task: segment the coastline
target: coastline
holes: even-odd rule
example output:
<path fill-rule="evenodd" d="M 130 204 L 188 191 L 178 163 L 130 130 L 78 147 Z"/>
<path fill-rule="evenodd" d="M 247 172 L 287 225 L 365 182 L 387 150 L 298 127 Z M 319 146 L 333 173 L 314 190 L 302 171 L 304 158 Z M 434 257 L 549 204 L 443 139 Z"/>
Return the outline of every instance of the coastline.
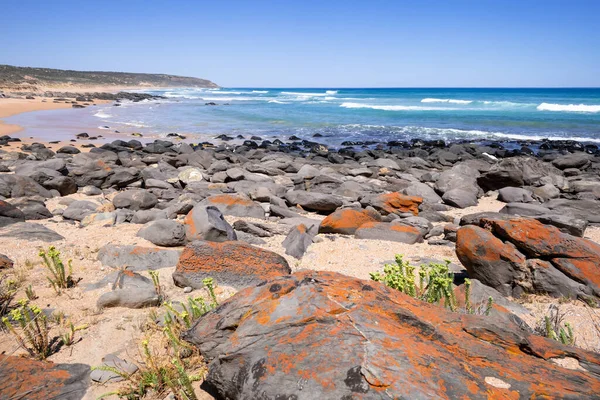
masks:
<path fill-rule="evenodd" d="M 31 112 L 67 109 L 73 108 L 75 104 L 83 103 L 84 107 L 99 105 L 104 105 L 113 102 L 113 100 L 104 100 L 94 96 L 104 94 L 116 94 L 122 91 L 135 90 L 143 90 L 155 88 L 152 86 L 137 86 L 133 87 L 111 86 L 91 86 L 87 87 L 75 86 L 58 86 L 54 87 L 46 86 L 39 86 L 29 89 L 25 92 L 11 88 L 0 88 L 0 94 L 6 95 L 7 97 L 0 96 L 0 136 L 7 135 L 15 135 L 21 139 L 23 144 L 32 143 L 36 141 L 48 145 L 52 141 L 47 138 L 39 138 L 32 136 L 25 138 L 20 135 L 26 128 L 18 124 L 8 123 L 3 119 L 18 115 Z M 44 96 L 45 93 L 52 93 L 56 96 L 62 93 L 72 95 L 79 94 L 87 96 L 90 101 L 86 102 L 77 101 L 75 97 L 66 97 L 60 96 L 60 102 L 57 97 L 48 96 Z M 8 147 L 14 147 L 15 143 L 10 143 Z M 29 99 L 24 97 L 31 96 L 35 98 Z M 87 127 L 82 127 L 82 129 L 90 129 Z"/>
<path fill-rule="evenodd" d="M 0 98 L 0 135 L 8 135 L 20 132 L 24 129 L 20 125 L 12 124 L 7 124 L 2 120 L 5 118 L 24 113 L 38 111 L 60 109 L 70 108 L 73 105 L 66 103 L 61 103 L 49 102 L 46 98 L 26 99 L 4 98 Z"/>

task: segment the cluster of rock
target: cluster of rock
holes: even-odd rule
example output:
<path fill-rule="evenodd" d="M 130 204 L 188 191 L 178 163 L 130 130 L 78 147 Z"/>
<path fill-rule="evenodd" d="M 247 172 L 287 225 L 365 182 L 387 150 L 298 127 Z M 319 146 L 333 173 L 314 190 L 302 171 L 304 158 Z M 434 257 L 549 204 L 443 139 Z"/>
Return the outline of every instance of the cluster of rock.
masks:
<path fill-rule="evenodd" d="M 117 140 L 85 153 L 68 145 L 55 152 L 38 143 L 23 147 L 24 152 L 0 153 L 0 235 L 52 241 L 63 237 L 34 221 L 60 216 L 67 223 L 98 227 L 128 223 L 143 224 L 137 235 L 160 247 L 106 245 L 98 254 L 103 264 L 117 269 L 88 290 L 111 286 L 98 300 L 99 307 L 142 307 L 156 305 L 160 300 L 152 282 L 136 271 L 176 266 L 172 277 L 179 287 L 200 288 L 207 277 L 242 291 L 202 319 L 185 336 L 211 360 L 206 387 L 219 398 L 334 398 L 434 397 L 443 392 L 449 398 L 528 397 L 589 397 L 600 390 L 600 360 L 597 355 L 566 347 L 530 334 L 507 318 L 449 314 L 444 309 L 427 306 L 378 284 L 331 273 L 302 272 L 294 274 L 283 256 L 254 246 L 267 237 L 283 234 L 286 253 L 299 259 L 323 235 L 337 234 L 411 244 L 428 240 L 430 244 L 456 245 L 457 254 L 478 292 L 516 297 L 525 292 L 582 298 L 600 297 L 600 246 L 583 238 L 587 225 L 600 222 L 599 160 L 587 152 L 568 154 L 546 151 L 536 157 L 491 146 L 416 141 L 411 144 L 396 143 L 385 149 L 344 148 L 336 151 L 314 142 L 294 140 L 290 143 L 253 138 L 240 144 L 198 145 L 160 140 L 145 144 L 135 140 Z M 502 212 L 468 215 L 456 221 L 441 212 L 476 205 L 483 194 L 498 190 L 498 199 L 507 203 Z M 48 210 L 45 200 L 61 196 L 58 209 Z M 559 367 L 564 360 L 576 360 L 576 371 Z M 79 192 L 90 197 L 78 201 L 68 196 Z M 311 218 L 309 212 L 325 215 L 323 220 Z M 231 225 L 224 216 L 237 218 Z"/>
<path fill-rule="evenodd" d="M 579 298 L 583 299 L 600 297 L 600 245 L 589 240 L 564 233 L 554 226 L 544 225 L 535 219 L 513 218 L 494 219 L 482 216 L 474 221 L 478 223 L 460 228 L 457 233 L 456 252 L 461 262 L 467 269 L 469 276 L 499 291 L 506 296 L 520 297 L 524 293 L 539 293 L 557 297 Z"/>

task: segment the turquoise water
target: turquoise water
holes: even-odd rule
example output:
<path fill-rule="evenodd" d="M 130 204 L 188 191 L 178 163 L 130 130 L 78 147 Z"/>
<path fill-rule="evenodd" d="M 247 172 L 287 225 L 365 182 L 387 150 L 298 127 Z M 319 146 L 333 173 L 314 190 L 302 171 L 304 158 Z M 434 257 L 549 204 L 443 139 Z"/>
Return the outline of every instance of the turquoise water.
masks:
<path fill-rule="evenodd" d="M 346 141 L 370 141 L 408 140 L 413 138 L 454 140 L 552 139 L 570 139 L 588 142 L 600 142 L 600 89 L 335 89 L 321 89 L 223 88 L 218 90 L 200 89 L 171 89 L 146 91 L 153 94 L 167 96 L 165 100 L 125 103 L 120 108 L 107 105 L 88 109 L 79 119 L 95 126 L 108 126 L 111 131 L 152 133 L 162 135 L 171 132 L 186 134 L 191 138 L 204 139 L 221 134 L 250 136 L 257 135 L 264 139 L 283 138 L 293 135 L 309 140 L 316 132 L 324 136 L 317 141 L 337 146 Z M 206 102 L 215 102 L 218 106 L 205 106 Z"/>

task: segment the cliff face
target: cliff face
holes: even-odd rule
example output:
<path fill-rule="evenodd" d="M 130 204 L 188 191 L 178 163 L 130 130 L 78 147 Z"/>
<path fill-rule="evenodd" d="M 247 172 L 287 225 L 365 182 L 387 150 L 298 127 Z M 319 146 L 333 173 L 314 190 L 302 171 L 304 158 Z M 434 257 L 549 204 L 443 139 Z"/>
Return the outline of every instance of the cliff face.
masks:
<path fill-rule="evenodd" d="M 208 80 L 196 78 L 162 74 L 86 71 L 61 70 L 57 69 L 22 67 L 0 65 L 0 89 L 21 91 L 25 90 L 32 91 L 56 88 L 77 88 L 82 89 L 96 87 L 144 88 L 159 87 L 190 87 L 215 88 L 219 86 Z"/>

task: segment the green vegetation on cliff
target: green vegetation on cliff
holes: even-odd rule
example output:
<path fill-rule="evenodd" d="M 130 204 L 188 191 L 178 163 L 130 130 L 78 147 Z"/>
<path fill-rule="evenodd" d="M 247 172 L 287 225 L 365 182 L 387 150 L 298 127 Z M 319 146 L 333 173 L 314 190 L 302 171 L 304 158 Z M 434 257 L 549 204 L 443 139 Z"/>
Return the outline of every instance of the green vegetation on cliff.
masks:
<path fill-rule="evenodd" d="M 214 88 L 219 86 L 208 80 L 196 78 L 162 74 L 130 73 L 118 72 L 78 71 L 41 68 L 21 67 L 5 65 L 0 65 L 0 89 L 15 90 L 41 90 L 51 88 L 76 87 L 80 88 L 93 87 L 129 87 L 133 88 L 142 87 L 197 87 Z"/>

